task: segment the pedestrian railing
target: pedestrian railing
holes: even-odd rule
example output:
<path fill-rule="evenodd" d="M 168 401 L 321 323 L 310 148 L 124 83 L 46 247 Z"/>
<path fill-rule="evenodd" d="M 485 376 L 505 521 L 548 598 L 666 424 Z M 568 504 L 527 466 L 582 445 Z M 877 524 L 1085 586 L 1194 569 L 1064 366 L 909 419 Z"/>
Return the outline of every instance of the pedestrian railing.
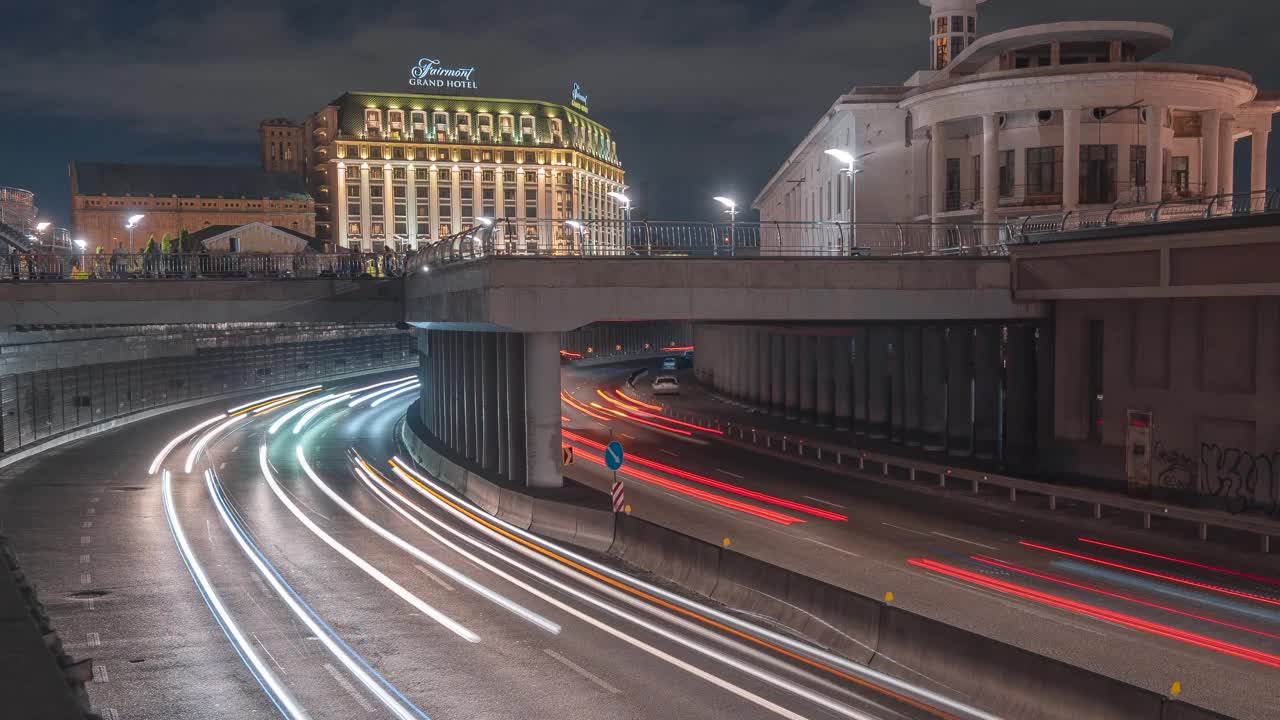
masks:
<path fill-rule="evenodd" d="M 1054 234 L 1130 225 L 1149 224 L 1239 216 L 1280 211 L 1280 190 L 1261 190 L 1247 192 L 1195 197 L 1180 197 L 1162 201 L 1135 205 L 1118 205 L 1028 216 L 1008 220 L 1010 234 L 1015 242 L 1052 242 Z"/>
<path fill-rule="evenodd" d="M 309 279 L 331 277 L 351 279 L 361 277 L 394 277 L 402 274 L 406 260 L 405 254 L 340 254 L 174 253 L 111 254 L 101 253 L 46 253 L 0 253 L 0 280 L 5 281 L 226 279 Z"/>
<path fill-rule="evenodd" d="M 729 442 L 793 458 L 806 464 L 846 472 L 861 471 L 863 477 L 895 485 L 932 483 L 942 489 L 963 488 L 969 495 L 979 495 L 986 488 L 998 488 L 1007 494 L 1009 502 L 1017 502 L 1020 496 L 1042 498 L 1049 510 L 1057 510 L 1061 499 L 1089 506 L 1093 518 L 1101 519 L 1105 508 L 1133 513 L 1141 517 L 1143 527 L 1150 530 L 1153 516 L 1185 522 L 1196 526 L 1201 540 L 1207 540 L 1210 526 L 1255 534 L 1259 538 L 1261 552 L 1269 552 L 1271 536 L 1280 536 L 1280 522 L 1270 518 L 1183 506 L 1103 491 L 1031 480 L 922 460 L 912 459 L 836 444 L 820 442 L 798 435 L 762 429 L 749 424 L 688 412 L 661 402 L 662 414 L 677 420 L 717 430 L 723 434 L 720 438 Z"/>

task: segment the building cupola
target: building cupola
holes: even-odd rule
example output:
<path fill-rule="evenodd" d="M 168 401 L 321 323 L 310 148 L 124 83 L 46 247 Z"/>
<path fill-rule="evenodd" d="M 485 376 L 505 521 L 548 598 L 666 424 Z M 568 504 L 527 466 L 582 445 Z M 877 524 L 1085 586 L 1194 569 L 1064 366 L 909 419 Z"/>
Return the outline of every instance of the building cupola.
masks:
<path fill-rule="evenodd" d="M 944 68 L 977 38 L 977 6 L 987 0 L 919 0 L 920 4 L 930 8 L 930 69 L 937 71 Z"/>

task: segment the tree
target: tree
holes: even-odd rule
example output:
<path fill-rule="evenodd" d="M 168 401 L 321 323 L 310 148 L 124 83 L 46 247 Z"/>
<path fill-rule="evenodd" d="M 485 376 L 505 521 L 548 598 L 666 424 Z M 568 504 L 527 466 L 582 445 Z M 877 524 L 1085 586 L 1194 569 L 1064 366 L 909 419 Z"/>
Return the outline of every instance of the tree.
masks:
<path fill-rule="evenodd" d="M 169 233 L 165 232 L 163 235 L 161 240 L 160 251 L 165 254 L 169 254 L 172 249 L 172 242 Z"/>
<path fill-rule="evenodd" d="M 154 249 L 155 245 L 155 234 L 150 234 L 144 247 L 143 252 L 148 253 Z"/>
<path fill-rule="evenodd" d="M 195 248 L 191 247 L 191 242 L 189 239 L 189 232 L 183 227 L 179 232 L 178 238 L 179 248 L 180 252 L 192 252 Z"/>

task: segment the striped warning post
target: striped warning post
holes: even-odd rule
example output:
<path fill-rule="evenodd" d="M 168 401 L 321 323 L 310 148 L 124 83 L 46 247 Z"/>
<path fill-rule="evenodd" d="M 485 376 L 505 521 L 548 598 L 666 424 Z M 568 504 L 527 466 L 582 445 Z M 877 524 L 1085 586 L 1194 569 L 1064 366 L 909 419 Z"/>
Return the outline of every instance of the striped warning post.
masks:
<path fill-rule="evenodd" d="M 625 505 L 625 489 L 622 481 L 615 481 L 612 486 L 612 504 L 614 513 L 620 513 L 624 511 Z"/>

